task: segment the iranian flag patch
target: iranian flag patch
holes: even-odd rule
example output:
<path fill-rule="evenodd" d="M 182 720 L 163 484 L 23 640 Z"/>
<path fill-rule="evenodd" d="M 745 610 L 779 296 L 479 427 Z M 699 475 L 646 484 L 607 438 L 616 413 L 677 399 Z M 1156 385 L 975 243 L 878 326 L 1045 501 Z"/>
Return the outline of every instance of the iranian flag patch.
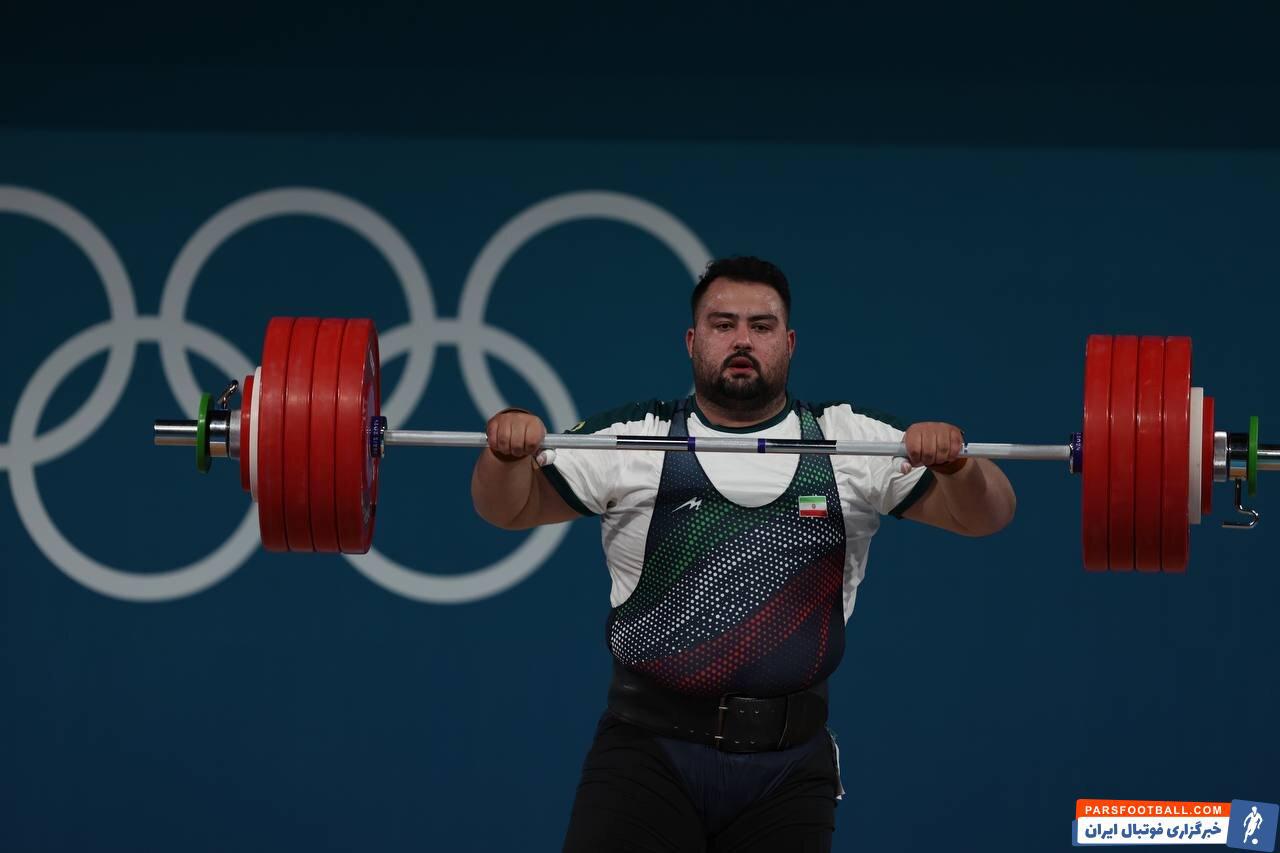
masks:
<path fill-rule="evenodd" d="M 800 517 L 827 517 L 827 502 L 825 496 L 801 496 L 798 500 L 798 509 Z"/>

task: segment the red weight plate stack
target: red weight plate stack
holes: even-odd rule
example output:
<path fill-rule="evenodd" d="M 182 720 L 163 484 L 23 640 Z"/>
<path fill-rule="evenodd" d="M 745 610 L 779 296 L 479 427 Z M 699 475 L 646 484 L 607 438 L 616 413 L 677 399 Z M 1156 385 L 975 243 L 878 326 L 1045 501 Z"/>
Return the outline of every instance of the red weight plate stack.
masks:
<path fill-rule="evenodd" d="M 370 319 L 348 320 L 344 331 L 339 364 L 335 427 L 335 494 L 337 525 L 340 547 L 343 553 L 365 553 L 370 549 L 376 512 L 378 461 L 371 456 L 369 438 L 370 419 L 380 413 L 379 355 L 376 332 Z"/>
<path fill-rule="evenodd" d="M 305 317 L 295 319 L 290 342 L 285 397 L 284 448 L 284 514 L 287 540 L 290 551 L 307 552 L 313 551 L 310 511 L 310 471 L 311 389 L 317 334 L 320 322 L 317 318 Z"/>
<path fill-rule="evenodd" d="M 1212 490 L 1214 471 L 1213 465 L 1214 449 L 1214 398 L 1206 396 L 1204 399 L 1203 412 L 1202 459 L 1202 494 L 1201 499 L 1202 517 L 1206 517 L 1212 512 Z"/>
<path fill-rule="evenodd" d="M 340 550 L 335 503 L 335 444 L 339 364 L 346 319 L 323 319 L 320 324 L 316 340 L 311 392 L 310 479 L 311 526 L 314 549 L 319 552 L 336 552 Z"/>
<path fill-rule="evenodd" d="M 1110 394 L 1109 531 L 1109 566 L 1114 571 L 1131 571 L 1134 566 L 1134 453 L 1136 437 L 1136 408 L 1139 342 L 1137 336 L 1116 336 L 1113 341 L 1112 376 Z"/>
<path fill-rule="evenodd" d="M 1163 411 L 1164 428 L 1162 462 L 1163 469 L 1161 539 L 1161 567 L 1168 572 L 1185 572 L 1189 556 L 1189 460 L 1191 434 L 1190 409 L 1192 346 L 1188 337 L 1168 337 L 1165 344 Z M 1200 436 L 1200 428 L 1197 424 L 1196 435 Z"/>
<path fill-rule="evenodd" d="M 253 440 L 252 400 L 253 382 L 252 374 L 244 378 L 242 386 L 242 402 L 240 421 L 240 451 L 239 461 L 240 477 L 243 490 L 247 492 L 251 489 L 249 465 L 251 444 Z"/>
<path fill-rule="evenodd" d="M 1091 335 L 1087 341 L 1084 390 L 1084 409 L 1082 447 L 1083 480 L 1082 489 L 1082 542 L 1085 569 L 1092 571 L 1106 571 L 1109 563 L 1108 531 L 1109 519 L 1110 409 L 1110 392 L 1113 345 L 1112 337 L 1107 335 Z"/>
<path fill-rule="evenodd" d="M 1143 336 L 1139 346 L 1139 367 L 1137 405 L 1137 430 L 1135 452 L 1135 498 L 1134 515 L 1135 567 L 1142 571 L 1159 571 L 1161 566 L 1161 526 L 1163 463 L 1163 406 L 1165 347 L 1163 337 Z"/>
<path fill-rule="evenodd" d="M 258 421 L 258 512 L 261 538 L 264 547 L 270 551 L 286 551 L 288 547 L 284 516 L 283 479 L 283 456 L 285 404 L 289 349 L 294 317 L 275 317 L 269 322 L 264 340 L 260 379 L 259 404 L 254 416 Z"/>

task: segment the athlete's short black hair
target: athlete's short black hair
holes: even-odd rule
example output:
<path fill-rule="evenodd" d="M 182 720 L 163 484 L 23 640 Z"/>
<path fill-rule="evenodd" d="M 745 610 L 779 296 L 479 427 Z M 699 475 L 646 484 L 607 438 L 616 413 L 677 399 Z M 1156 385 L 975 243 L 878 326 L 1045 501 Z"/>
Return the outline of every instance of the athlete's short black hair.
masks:
<path fill-rule="evenodd" d="M 779 295 L 786 310 L 788 327 L 791 307 L 791 300 L 789 284 L 785 275 L 779 267 L 770 262 L 754 256 L 734 256 L 710 261 L 699 278 L 691 295 L 691 312 L 696 325 L 698 304 L 712 282 L 720 277 L 733 281 L 765 284 L 773 288 Z"/>

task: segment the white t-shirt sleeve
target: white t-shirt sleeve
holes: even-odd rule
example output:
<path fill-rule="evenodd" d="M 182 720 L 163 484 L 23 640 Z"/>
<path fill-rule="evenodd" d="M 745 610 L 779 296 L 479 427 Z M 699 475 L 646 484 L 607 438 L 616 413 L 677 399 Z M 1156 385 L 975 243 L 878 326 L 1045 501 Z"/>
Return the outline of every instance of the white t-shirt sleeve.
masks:
<path fill-rule="evenodd" d="M 887 470 L 882 473 L 879 494 L 880 498 L 877 507 L 882 514 L 891 514 L 898 517 L 922 496 L 934 479 L 934 474 L 925 467 L 915 468 L 905 475 L 900 471 L 901 460 L 881 458 Z"/>
<path fill-rule="evenodd" d="M 537 457 L 543 473 L 563 499 L 574 509 L 584 515 L 602 515 L 615 499 L 610 487 L 619 482 L 620 457 L 623 451 L 603 450 L 561 450 L 546 450 Z M 612 428 L 601 432 L 616 432 Z"/>
<path fill-rule="evenodd" d="M 603 515 L 620 499 L 628 481 L 623 468 L 628 464 L 628 455 L 635 456 L 635 451 L 605 450 L 581 450 L 561 449 L 542 451 L 537 459 L 542 471 L 563 499 L 574 509 L 584 515 Z M 643 413 L 643 404 L 637 404 L 631 415 L 637 419 L 619 419 L 588 432 L 580 432 L 582 424 L 566 432 L 577 434 L 657 434 L 656 429 L 667 421 L 660 422 L 653 414 Z M 585 422 L 594 425 L 602 422 L 598 416 Z"/>

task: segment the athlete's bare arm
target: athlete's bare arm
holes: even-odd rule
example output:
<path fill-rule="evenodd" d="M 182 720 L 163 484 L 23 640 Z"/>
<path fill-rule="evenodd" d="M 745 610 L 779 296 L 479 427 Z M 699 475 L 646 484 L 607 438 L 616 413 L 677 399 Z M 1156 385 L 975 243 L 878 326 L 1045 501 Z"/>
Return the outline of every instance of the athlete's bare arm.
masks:
<path fill-rule="evenodd" d="M 581 516 L 556 493 L 546 476 L 538 471 L 534 456 L 546 433 L 545 425 L 535 415 L 521 411 L 503 411 L 491 418 L 486 425 L 489 446 L 481 452 L 473 471 L 471 490 L 474 506 L 480 516 L 497 527 L 514 530 L 568 521 Z"/>

